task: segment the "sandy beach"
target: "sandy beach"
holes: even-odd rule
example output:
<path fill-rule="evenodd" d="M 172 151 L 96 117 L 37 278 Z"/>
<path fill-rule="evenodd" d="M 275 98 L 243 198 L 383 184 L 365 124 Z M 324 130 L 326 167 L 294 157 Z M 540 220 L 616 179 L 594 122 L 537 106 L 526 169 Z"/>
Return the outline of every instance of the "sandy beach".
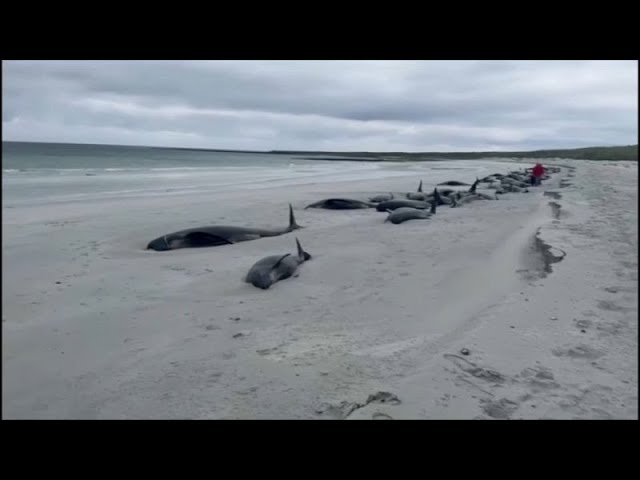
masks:
<path fill-rule="evenodd" d="M 370 210 L 303 210 L 308 203 L 333 196 L 366 199 L 370 194 L 413 191 L 421 178 L 428 192 L 442 178 L 472 182 L 476 174 L 447 170 L 434 179 L 408 168 L 362 180 L 358 170 L 340 180 L 324 181 L 311 175 L 294 184 L 272 180 L 179 195 L 106 196 L 89 200 L 68 198 L 57 202 L 3 201 L 3 418 L 74 419 L 637 419 L 638 175 L 637 162 L 600 162 L 557 159 L 544 164 L 561 166 L 561 172 L 528 193 L 508 193 L 496 201 L 480 201 L 458 208 L 441 207 L 432 219 L 395 225 L 384 223 L 386 214 Z M 286 227 L 290 202 L 303 229 L 284 235 L 220 247 L 157 252 L 144 250 L 146 243 L 164 233 L 206 224 Z M 295 252 L 295 237 L 314 258 L 299 268 L 298 275 L 262 291 L 242 281 L 249 268 L 263 256 Z M 513 170 L 513 163 L 492 162 L 486 172 Z"/>

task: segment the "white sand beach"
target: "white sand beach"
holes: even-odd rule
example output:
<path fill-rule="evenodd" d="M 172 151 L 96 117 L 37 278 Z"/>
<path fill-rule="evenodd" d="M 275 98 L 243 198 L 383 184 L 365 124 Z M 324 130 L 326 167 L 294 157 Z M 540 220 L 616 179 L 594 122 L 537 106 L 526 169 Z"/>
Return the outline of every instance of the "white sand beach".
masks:
<path fill-rule="evenodd" d="M 128 195 L 81 196 L 47 201 L 4 198 L 2 212 L 3 418 L 72 419 L 637 419 L 638 163 L 558 160 L 544 162 L 563 170 L 528 193 L 508 193 L 496 201 L 480 201 L 457 208 L 441 207 L 433 218 L 392 225 L 376 210 L 303 210 L 308 203 L 334 196 L 365 199 L 371 194 L 414 190 L 421 178 L 427 192 L 443 179 L 474 181 L 477 172 L 444 170 L 433 178 L 402 164 L 366 177 L 367 168 L 358 166 L 341 177 L 310 174 L 293 182 L 274 178 L 188 192 L 157 191 L 137 196 L 135 184 Z M 287 226 L 289 202 L 293 205 L 297 222 L 306 228 L 285 235 L 219 247 L 158 252 L 143 250 L 151 239 L 176 230 L 207 224 L 271 227 Z M 313 258 L 299 267 L 298 274 L 264 291 L 242 281 L 249 268 L 263 256 L 295 252 L 296 236 Z M 533 163 L 475 162 L 487 173 L 534 165 Z M 565 257 L 548 265 L 549 255 Z M 470 163 L 442 162 L 450 168 Z"/>

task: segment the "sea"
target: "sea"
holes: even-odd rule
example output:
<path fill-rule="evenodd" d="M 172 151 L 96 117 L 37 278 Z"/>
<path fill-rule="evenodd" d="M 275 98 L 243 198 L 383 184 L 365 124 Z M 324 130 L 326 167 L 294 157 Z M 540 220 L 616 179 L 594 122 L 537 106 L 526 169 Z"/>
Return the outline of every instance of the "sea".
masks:
<path fill-rule="evenodd" d="M 457 179 L 463 174 L 466 179 L 506 169 L 503 160 L 458 160 L 415 162 L 374 162 L 327 160 L 328 154 L 318 155 L 319 159 L 309 159 L 312 155 L 233 152 L 133 146 L 15 142 L 2 142 L 2 197 L 3 207 L 49 203 L 101 200 L 112 198 L 131 198 L 161 195 L 185 195 L 215 191 L 281 187 L 293 184 L 375 179 L 407 175 L 414 172 L 418 175 L 440 180 Z"/>

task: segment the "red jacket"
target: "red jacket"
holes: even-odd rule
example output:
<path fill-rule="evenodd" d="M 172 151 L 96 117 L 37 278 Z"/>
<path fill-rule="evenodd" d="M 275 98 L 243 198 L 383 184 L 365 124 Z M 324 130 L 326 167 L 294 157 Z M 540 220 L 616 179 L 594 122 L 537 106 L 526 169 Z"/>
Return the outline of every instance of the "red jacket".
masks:
<path fill-rule="evenodd" d="M 535 177 L 541 177 L 544 175 L 545 169 L 541 164 L 536 164 L 533 168 L 532 172 Z"/>

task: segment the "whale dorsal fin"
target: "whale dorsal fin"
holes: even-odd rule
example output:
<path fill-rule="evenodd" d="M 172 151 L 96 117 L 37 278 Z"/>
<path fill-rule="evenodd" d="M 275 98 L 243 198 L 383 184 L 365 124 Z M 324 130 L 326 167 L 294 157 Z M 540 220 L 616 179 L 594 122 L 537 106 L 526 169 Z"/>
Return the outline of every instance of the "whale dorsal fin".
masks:
<path fill-rule="evenodd" d="M 298 255 L 299 259 L 303 261 L 305 260 L 304 251 L 298 239 L 299 238 L 296 238 L 296 242 Z"/>
<path fill-rule="evenodd" d="M 289 204 L 289 228 L 288 226 L 289 231 L 294 231 L 292 230 L 303 228 L 303 227 L 297 224 L 294 216 L 293 209 L 291 204 Z M 311 207 L 311 205 L 310 205 L 305 208 L 307 208 Z"/>
<path fill-rule="evenodd" d="M 289 252 L 278 259 L 276 263 L 271 267 L 272 269 L 273 270 L 277 268 L 280 264 L 286 257 L 290 256 Z"/>

